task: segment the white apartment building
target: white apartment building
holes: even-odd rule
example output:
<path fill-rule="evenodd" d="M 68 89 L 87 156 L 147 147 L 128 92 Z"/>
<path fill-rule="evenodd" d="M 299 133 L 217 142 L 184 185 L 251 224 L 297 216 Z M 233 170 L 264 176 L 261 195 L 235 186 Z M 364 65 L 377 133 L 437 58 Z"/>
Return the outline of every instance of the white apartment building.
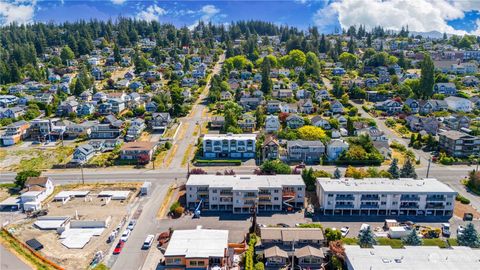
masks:
<path fill-rule="evenodd" d="M 422 215 L 451 216 L 453 213 L 455 197 L 457 193 L 445 184 L 437 180 L 432 178 L 417 180 L 409 178 L 398 179 L 394 180 L 386 178 L 371 178 L 359 179 L 345 178 L 339 179 L 321 178 L 317 178 L 316 191 L 319 202 L 321 213 L 328 215 Z"/>
<path fill-rule="evenodd" d="M 229 133 L 227 134 L 205 134 L 203 140 L 203 145 L 204 157 L 213 159 L 218 158 L 228 158 L 247 159 L 255 157 L 256 145 L 256 134 L 233 134 Z"/>
<path fill-rule="evenodd" d="M 297 208 L 302 208 L 304 205 L 306 187 L 300 175 L 190 175 L 186 185 L 186 195 L 187 207 L 191 209 L 195 208 L 201 201 L 203 210 L 222 211 L 231 211 L 234 213 L 250 213 L 251 207 L 257 205 L 257 212 L 272 211 L 281 211 L 282 209 Z"/>

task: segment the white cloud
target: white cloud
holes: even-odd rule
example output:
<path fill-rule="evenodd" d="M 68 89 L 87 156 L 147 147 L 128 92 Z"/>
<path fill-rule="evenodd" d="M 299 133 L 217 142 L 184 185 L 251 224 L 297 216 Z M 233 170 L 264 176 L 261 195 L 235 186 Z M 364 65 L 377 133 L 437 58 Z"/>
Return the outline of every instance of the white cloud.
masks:
<path fill-rule="evenodd" d="M 127 1 L 125 0 L 111 0 L 112 3 L 116 5 L 121 5 L 125 3 Z"/>
<path fill-rule="evenodd" d="M 211 20 L 213 16 L 214 16 L 220 12 L 220 9 L 217 8 L 213 5 L 204 5 L 200 10 L 203 15 L 202 14 L 201 20 L 206 21 L 207 21 Z"/>
<path fill-rule="evenodd" d="M 31 23 L 33 19 L 36 5 L 36 0 L 30 1 L 22 0 L 8 1 L 4 0 L 0 0 L 0 24 L 4 24 L 4 25 L 16 22 L 20 24 L 24 24 Z"/>
<path fill-rule="evenodd" d="M 318 27 L 320 32 L 326 32 L 336 26 L 338 22 L 338 12 L 330 5 L 328 5 L 323 8 L 319 9 L 314 15 L 313 18 L 314 24 Z"/>
<path fill-rule="evenodd" d="M 313 19 L 316 25 L 322 28 L 328 27 L 333 17 L 338 15 L 338 21 L 343 28 L 347 28 L 353 25 L 365 25 L 368 29 L 380 25 L 387 29 L 400 30 L 402 26 L 408 25 L 410 31 L 436 31 L 457 34 L 465 34 L 466 32 L 462 30 L 458 30 L 449 25 L 447 21 L 455 19 L 460 19 L 464 17 L 466 11 L 480 9 L 480 1 L 461 1 L 433 0 L 342 0 L 331 3 L 316 12 Z"/>
<path fill-rule="evenodd" d="M 196 22 L 189 26 L 189 29 L 193 29 L 194 28 L 198 25 L 199 21 L 205 21 L 203 22 L 213 21 L 217 15 L 218 13 L 219 15 L 219 17 L 223 17 L 223 14 L 219 14 L 221 10 L 216 7 L 217 6 L 211 5 L 205 5 L 201 7 L 201 8 L 197 13 L 201 14 L 201 15 L 200 19 L 196 21 Z"/>
<path fill-rule="evenodd" d="M 137 13 L 136 18 L 143 20 L 150 21 L 157 21 L 159 20 L 161 16 L 165 15 L 167 12 L 166 10 L 156 5 L 152 5 L 141 11 Z"/>

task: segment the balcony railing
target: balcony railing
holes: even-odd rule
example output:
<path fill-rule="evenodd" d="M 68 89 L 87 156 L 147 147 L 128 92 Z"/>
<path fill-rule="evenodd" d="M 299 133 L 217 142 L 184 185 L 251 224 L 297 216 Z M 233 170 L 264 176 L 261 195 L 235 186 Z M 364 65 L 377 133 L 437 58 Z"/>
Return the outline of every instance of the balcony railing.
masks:
<path fill-rule="evenodd" d="M 410 204 L 406 205 L 400 205 L 400 208 L 403 209 L 418 209 L 419 207 L 418 205 L 414 204 Z"/>
<path fill-rule="evenodd" d="M 444 201 L 446 200 L 445 196 L 438 197 L 432 196 L 433 197 L 427 196 L 426 200 L 429 201 Z"/>
<path fill-rule="evenodd" d="M 381 198 L 377 195 L 362 195 L 361 198 L 361 200 L 378 200 Z"/>
<path fill-rule="evenodd" d="M 417 196 L 408 196 L 402 195 L 401 198 L 402 201 L 418 201 L 421 199 Z"/>
<path fill-rule="evenodd" d="M 366 209 L 374 209 L 379 208 L 379 205 L 377 204 L 361 204 L 361 206 L 359 207 Z"/>
<path fill-rule="evenodd" d="M 334 198 L 337 200 L 353 200 L 356 198 L 352 195 L 344 196 L 342 195 L 338 195 Z"/>
<path fill-rule="evenodd" d="M 349 209 L 354 207 L 354 205 L 352 204 L 336 204 L 335 207 L 341 209 Z"/>

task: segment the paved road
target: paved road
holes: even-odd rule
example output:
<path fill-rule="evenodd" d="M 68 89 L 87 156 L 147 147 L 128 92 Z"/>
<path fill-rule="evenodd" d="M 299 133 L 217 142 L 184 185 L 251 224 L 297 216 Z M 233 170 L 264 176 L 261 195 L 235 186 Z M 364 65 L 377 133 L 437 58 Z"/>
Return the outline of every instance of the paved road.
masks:
<path fill-rule="evenodd" d="M 362 108 L 362 104 L 359 104 L 349 100 L 350 104 L 358 109 L 358 112 L 362 118 L 373 119 L 376 123 L 378 128 L 384 132 L 390 140 L 394 140 L 398 142 L 407 147 L 408 147 L 409 140 L 403 138 L 386 126 L 385 120 L 373 117 L 369 114 Z M 430 155 L 420 150 L 409 148 L 415 153 L 416 157 L 421 160 L 421 166 L 428 164 L 428 160 L 430 159 Z M 323 77 L 322 80 L 327 90 L 331 91 L 333 87 L 329 79 Z M 431 167 L 435 167 L 437 164 L 431 164 Z"/>
<path fill-rule="evenodd" d="M 211 80 L 213 76 L 220 73 L 225 58 L 225 54 L 219 55 L 219 60 L 213 68 L 211 76 L 204 89 L 192 107 L 190 114 L 180 119 L 181 126 L 174 139 L 173 144 L 177 146 L 175 155 L 168 169 L 176 169 L 186 167 L 181 164 L 188 149 L 191 155 L 193 151 L 193 146 L 196 145 L 200 132 L 201 127 L 206 119 L 202 114 L 206 108 L 208 93 L 211 86 Z M 198 126 L 198 130 L 197 134 L 194 134 L 196 126 Z"/>
<path fill-rule="evenodd" d="M 13 254 L 2 245 L 0 243 L 0 269 L 3 270 L 31 270 L 34 269 L 27 265 L 16 256 Z"/>
<path fill-rule="evenodd" d="M 154 188 L 147 203 L 142 206 L 142 212 L 133 231 L 120 255 L 118 257 L 113 265 L 112 270 L 119 269 L 128 269 L 132 270 L 141 269 L 142 266 L 148 254 L 148 250 L 142 250 L 141 247 L 147 235 L 150 234 L 156 235 L 159 231 L 157 229 L 158 222 L 156 216 L 170 184 L 163 184 L 154 185 Z M 156 241 L 154 241 L 152 248 L 156 248 Z"/>

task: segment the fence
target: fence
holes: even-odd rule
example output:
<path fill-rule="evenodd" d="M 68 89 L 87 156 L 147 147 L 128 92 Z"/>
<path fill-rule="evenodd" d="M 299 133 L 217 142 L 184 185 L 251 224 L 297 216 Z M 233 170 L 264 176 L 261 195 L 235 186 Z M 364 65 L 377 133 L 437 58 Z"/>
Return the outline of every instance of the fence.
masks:
<path fill-rule="evenodd" d="M 50 266 L 54 269 L 60 270 L 64 270 L 65 269 L 61 267 L 55 263 L 47 259 L 24 243 L 18 239 L 9 232 L 4 228 L 2 228 L 2 231 L 8 235 L 10 237 L 16 242 L 19 243 L 22 247 L 26 249 L 32 254 L 39 260 L 45 264 L 49 265 Z"/>

